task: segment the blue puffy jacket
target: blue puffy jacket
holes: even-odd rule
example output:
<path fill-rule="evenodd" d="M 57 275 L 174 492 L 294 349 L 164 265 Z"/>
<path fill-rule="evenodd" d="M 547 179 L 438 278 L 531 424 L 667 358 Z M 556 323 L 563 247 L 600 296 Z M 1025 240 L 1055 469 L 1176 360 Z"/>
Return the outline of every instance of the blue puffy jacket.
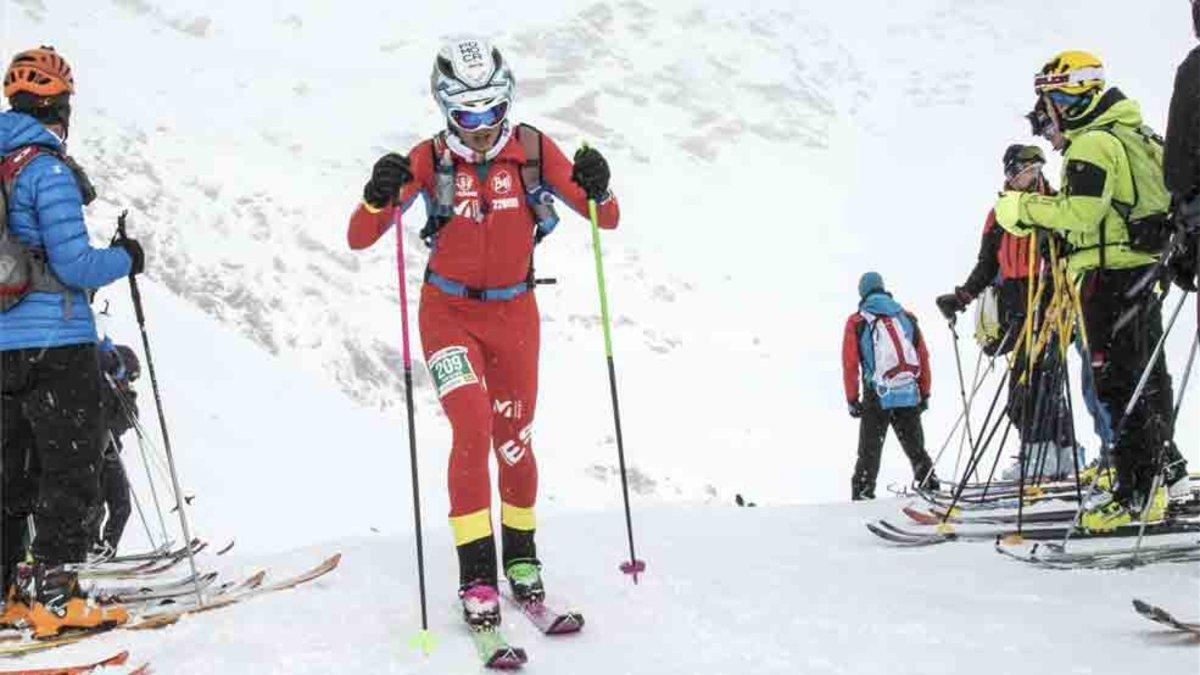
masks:
<path fill-rule="evenodd" d="M 45 251 L 51 269 L 62 283 L 72 288 L 68 305 L 61 294 L 34 292 L 7 312 L 0 312 L 0 351 L 94 343 L 97 339 L 95 324 L 86 291 L 100 287 L 128 275 L 133 261 L 122 248 L 97 249 L 91 248 L 83 216 L 81 197 L 74 174 L 58 157 L 44 153 L 30 161 L 19 174 L 8 197 L 9 230 L 25 245 Z M 23 146 L 38 145 L 59 151 L 62 143 L 38 121 L 25 114 L 10 111 L 0 113 L 0 152 L 6 155 Z"/>

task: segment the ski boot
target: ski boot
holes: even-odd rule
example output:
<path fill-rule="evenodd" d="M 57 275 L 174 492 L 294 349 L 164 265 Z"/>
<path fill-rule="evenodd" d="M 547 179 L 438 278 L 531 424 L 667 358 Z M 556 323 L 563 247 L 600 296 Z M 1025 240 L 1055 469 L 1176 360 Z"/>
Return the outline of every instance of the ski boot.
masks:
<path fill-rule="evenodd" d="M 1139 514 L 1139 509 L 1124 500 L 1114 497 L 1088 510 L 1081 514 L 1079 526 L 1084 529 L 1092 531 L 1107 531 L 1142 521 L 1149 523 L 1160 521 L 1165 517 L 1167 505 L 1167 491 L 1165 487 L 1159 487 L 1143 512 Z M 1135 498 L 1127 501 L 1134 503 L 1140 501 Z"/>
<path fill-rule="evenodd" d="M 1115 477 L 1115 469 L 1110 465 L 1101 472 L 1100 463 L 1098 459 L 1080 472 L 1080 483 L 1086 487 L 1095 483 L 1095 488 L 1103 490 L 1111 490 Z"/>
<path fill-rule="evenodd" d="M 91 629 L 125 624 L 129 618 L 127 610 L 118 603 L 98 603 L 81 592 L 76 574 L 60 570 L 47 570 L 35 564 L 31 573 L 25 573 L 33 582 L 32 602 L 29 607 L 26 621 L 33 629 L 34 637 L 40 639 L 52 638 L 65 629 Z M 22 575 L 19 565 L 18 576 Z"/>
<path fill-rule="evenodd" d="M 27 625 L 30 608 L 28 597 L 19 592 L 17 585 L 11 585 L 6 593 L 2 612 L 0 612 L 0 628 L 20 628 Z"/>
<path fill-rule="evenodd" d="M 513 560 L 506 568 L 505 572 L 513 598 L 519 603 L 538 602 L 544 600 L 545 592 L 540 573 L 541 564 L 535 560 Z"/>
<path fill-rule="evenodd" d="M 930 471 L 923 481 L 917 486 L 919 491 L 928 492 L 938 492 L 941 487 L 939 480 L 934 472 Z M 874 498 L 873 493 L 870 498 Z"/>
<path fill-rule="evenodd" d="M 462 603 L 464 620 L 472 630 L 485 630 L 499 627 L 501 620 L 500 611 L 499 594 L 494 585 L 483 581 L 475 581 L 460 589 L 459 596 Z"/>
<path fill-rule="evenodd" d="M 1183 502 L 1188 500 L 1192 497 L 1191 480 L 1187 470 L 1187 463 L 1181 460 L 1168 465 L 1163 472 L 1164 483 L 1167 487 L 1169 502 Z"/>

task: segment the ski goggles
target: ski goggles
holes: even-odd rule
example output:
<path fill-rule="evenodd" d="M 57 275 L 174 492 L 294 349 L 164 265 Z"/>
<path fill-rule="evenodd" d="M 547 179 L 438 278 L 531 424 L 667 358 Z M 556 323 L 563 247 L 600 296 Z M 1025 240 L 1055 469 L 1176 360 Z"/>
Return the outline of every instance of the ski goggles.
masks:
<path fill-rule="evenodd" d="M 452 122 L 461 129 L 467 131 L 473 131 L 495 127 L 502 123 L 506 117 L 509 106 L 509 101 L 502 101 L 484 110 L 452 109 L 450 115 Z"/>
<path fill-rule="evenodd" d="M 1035 136 L 1045 138 L 1049 140 L 1057 129 L 1058 124 L 1051 112 L 1045 96 L 1039 96 L 1038 100 L 1034 108 L 1031 112 L 1027 113 L 1025 117 L 1029 121 L 1031 129 L 1031 134 Z"/>
<path fill-rule="evenodd" d="M 1035 146 L 1023 146 L 1016 152 L 1006 155 L 1004 165 L 1004 175 L 1010 180 L 1036 166 L 1040 168 L 1046 162 L 1043 153 Z"/>

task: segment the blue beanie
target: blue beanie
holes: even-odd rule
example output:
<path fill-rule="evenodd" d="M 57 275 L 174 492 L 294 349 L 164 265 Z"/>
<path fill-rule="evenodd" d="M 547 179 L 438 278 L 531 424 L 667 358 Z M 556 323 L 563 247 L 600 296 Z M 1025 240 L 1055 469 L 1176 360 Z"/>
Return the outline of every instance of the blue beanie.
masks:
<path fill-rule="evenodd" d="M 861 299 L 874 292 L 885 290 L 884 282 L 880 274 L 872 271 L 863 274 L 858 283 L 858 291 Z"/>

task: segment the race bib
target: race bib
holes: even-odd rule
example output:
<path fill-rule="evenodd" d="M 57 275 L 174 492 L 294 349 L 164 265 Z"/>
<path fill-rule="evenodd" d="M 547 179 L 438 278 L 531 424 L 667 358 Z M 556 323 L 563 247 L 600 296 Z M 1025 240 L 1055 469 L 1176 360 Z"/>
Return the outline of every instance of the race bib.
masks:
<path fill-rule="evenodd" d="M 439 398 L 443 398 L 456 389 L 479 381 L 468 358 L 468 350 L 461 346 L 450 346 L 437 351 L 430 357 L 428 364 Z"/>

